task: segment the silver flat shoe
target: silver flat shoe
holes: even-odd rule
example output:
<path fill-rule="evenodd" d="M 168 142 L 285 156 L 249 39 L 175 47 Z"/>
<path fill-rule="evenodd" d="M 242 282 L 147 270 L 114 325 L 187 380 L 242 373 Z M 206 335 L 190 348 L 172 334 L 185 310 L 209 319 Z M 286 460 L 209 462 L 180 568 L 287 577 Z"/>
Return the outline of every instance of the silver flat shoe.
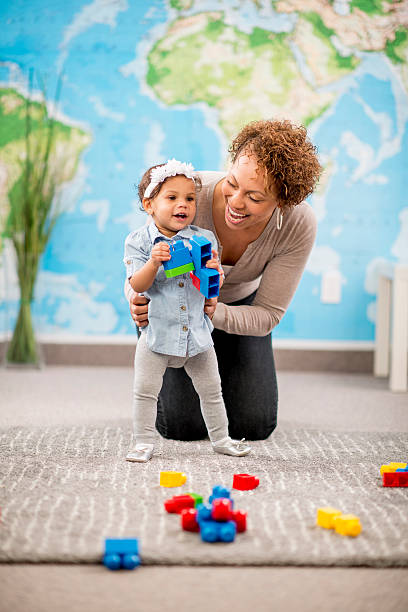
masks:
<path fill-rule="evenodd" d="M 136 462 L 145 462 L 149 461 L 152 457 L 154 448 L 154 444 L 136 444 L 134 448 L 130 449 L 127 454 L 126 459 L 127 461 Z"/>
<path fill-rule="evenodd" d="M 215 444 L 213 446 L 213 450 L 218 453 L 234 456 L 244 456 L 250 453 L 251 449 L 252 448 L 245 443 L 245 438 L 241 439 L 240 441 L 229 438 L 223 445 Z"/>

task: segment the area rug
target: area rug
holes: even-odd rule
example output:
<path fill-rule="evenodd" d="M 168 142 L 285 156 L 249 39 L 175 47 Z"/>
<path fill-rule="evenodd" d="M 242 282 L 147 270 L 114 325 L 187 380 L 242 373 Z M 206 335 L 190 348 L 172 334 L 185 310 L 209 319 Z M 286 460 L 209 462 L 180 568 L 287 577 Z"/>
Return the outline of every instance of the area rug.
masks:
<path fill-rule="evenodd" d="M 0 560 L 4 562 L 36 562 L 87 563 L 100 562 L 105 538 L 138 537 L 143 564 L 202 565 L 235 565 L 408 566 L 408 488 L 383 488 L 379 472 L 380 464 L 408 459 L 408 434 L 323 432 L 313 430 L 277 431 L 266 441 L 252 442 L 253 452 L 243 459 L 213 454 L 209 442 L 177 442 L 158 438 L 154 458 L 148 464 L 132 464 L 124 460 L 131 438 L 129 422 L 112 422 L 88 427 L 67 427 L 43 429 L 14 428 L 0 432 L 1 515 L 0 524 Z M 220 484 L 231 488 L 234 473 L 256 474 L 260 481 L 259 487 L 249 492 L 232 491 L 236 508 L 248 512 L 248 531 L 237 535 L 235 542 L 211 544 L 202 542 L 198 534 L 181 531 L 179 516 L 166 513 L 162 502 L 173 495 L 190 491 L 202 494 L 207 499 L 213 485 Z M 362 522 L 362 533 L 357 538 L 345 537 L 315 525 L 316 509 L 322 506 L 334 506 L 343 512 L 356 514 Z M 186 472 L 188 482 L 180 488 L 168 489 L 159 486 L 160 470 L 176 470 Z"/>

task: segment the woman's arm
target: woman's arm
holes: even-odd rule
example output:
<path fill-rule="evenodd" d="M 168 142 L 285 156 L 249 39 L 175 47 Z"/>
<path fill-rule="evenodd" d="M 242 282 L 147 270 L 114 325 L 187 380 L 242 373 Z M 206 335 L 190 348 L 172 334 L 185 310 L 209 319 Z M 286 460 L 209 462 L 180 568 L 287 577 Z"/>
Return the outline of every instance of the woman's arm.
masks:
<path fill-rule="evenodd" d="M 297 288 L 315 240 L 316 232 L 316 219 L 313 211 L 309 206 L 304 218 L 300 219 L 289 235 L 286 247 L 269 261 L 265 267 L 259 287 L 252 305 L 232 306 L 218 302 L 212 321 L 215 328 L 234 334 L 257 336 L 265 336 L 280 322 Z"/>

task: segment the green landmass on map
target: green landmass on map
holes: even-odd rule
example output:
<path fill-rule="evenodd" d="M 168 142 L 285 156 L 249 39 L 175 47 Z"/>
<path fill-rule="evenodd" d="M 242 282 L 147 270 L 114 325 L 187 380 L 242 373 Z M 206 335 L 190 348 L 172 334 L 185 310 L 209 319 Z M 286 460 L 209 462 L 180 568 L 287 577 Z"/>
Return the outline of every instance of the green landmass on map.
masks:
<path fill-rule="evenodd" d="M 2 234 L 9 209 L 9 196 L 12 191 L 20 189 L 22 177 L 22 162 L 25 158 L 26 108 L 26 98 L 16 90 L 12 88 L 0 88 L 0 251 L 2 247 Z M 55 136 L 55 146 L 50 155 L 49 162 L 56 169 L 52 173 L 59 186 L 73 179 L 76 174 L 81 153 L 89 144 L 91 140 L 90 135 L 80 128 L 68 125 L 56 119 L 51 119 Z M 44 107 L 42 102 L 30 101 L 31 137 L 30 142 L 33 152 L 38 141 L 36 132 L 44 129 L 44 122 L 39 119 L 43 116 Z"/>
<path fill-rule="evenodd" d="M 325 27 L 319 16 L 314 13 L 299 16 L 299 22 L 307 28 L 308 48 L 316 47 L 317 52 L 324 46 L 323 68 L 317 78 L 315 85 L 305 79 L 293 53 L 291 42 L 297 43 L 298 31 L 275 33 L 255 26 L 249 34 L 225 23 L 223 12 L 197 14 L 190 17 L 177 19 L 171 23 L 165 35 L 155 43 L 148 55 L 147 83 L 154 91 L 160 100 L 167 105 L 191 105 L 202 101 L 219 112 L 219 125 L 228 138 L 249 121 L 282 113 L 282 110 L 306 124 L 326 111 L 333 99 L 333 93 L 317 93 L 316 87 L 332 82 L 355 69 L 359 60 L 352 55 L 345 57 L 340 55 L 330 40 L 334 32 Z"/>

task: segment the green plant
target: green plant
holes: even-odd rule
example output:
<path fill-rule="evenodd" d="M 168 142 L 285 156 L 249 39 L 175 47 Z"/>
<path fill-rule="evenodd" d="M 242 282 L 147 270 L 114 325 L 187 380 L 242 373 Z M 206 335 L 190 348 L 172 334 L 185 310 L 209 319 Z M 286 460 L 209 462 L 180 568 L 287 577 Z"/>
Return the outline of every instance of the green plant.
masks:
<path fill-rule="evenodd" d="M 45 85 L 37 74 L 41 95 L 41 102 L 32 101 L 34 71 L 29 72 L 29 89 L 23 112 L 25 125 L 24 136 L 24 157 L 18 160 L 21 172 L 9 193 L 9 202 L 10 206 L 5 229 L 5 237 L 12 241 L 17 258 L 17 273 L 20 290 L 20 301 L 19 310 L 12 338 L 7 351 L 7 360 L 11 363 L 38 363 L 39 357 L 32 323 L 31 308 L 40 260 L 61 211 L 58 200 L 57 192 L 63 165 L 56 155 L 56 121 L 48 114 L 46 91 Z M 62 80 L 60 75 L 58 79 L 54 101 L 56 107 L 59 102 Z"/>

